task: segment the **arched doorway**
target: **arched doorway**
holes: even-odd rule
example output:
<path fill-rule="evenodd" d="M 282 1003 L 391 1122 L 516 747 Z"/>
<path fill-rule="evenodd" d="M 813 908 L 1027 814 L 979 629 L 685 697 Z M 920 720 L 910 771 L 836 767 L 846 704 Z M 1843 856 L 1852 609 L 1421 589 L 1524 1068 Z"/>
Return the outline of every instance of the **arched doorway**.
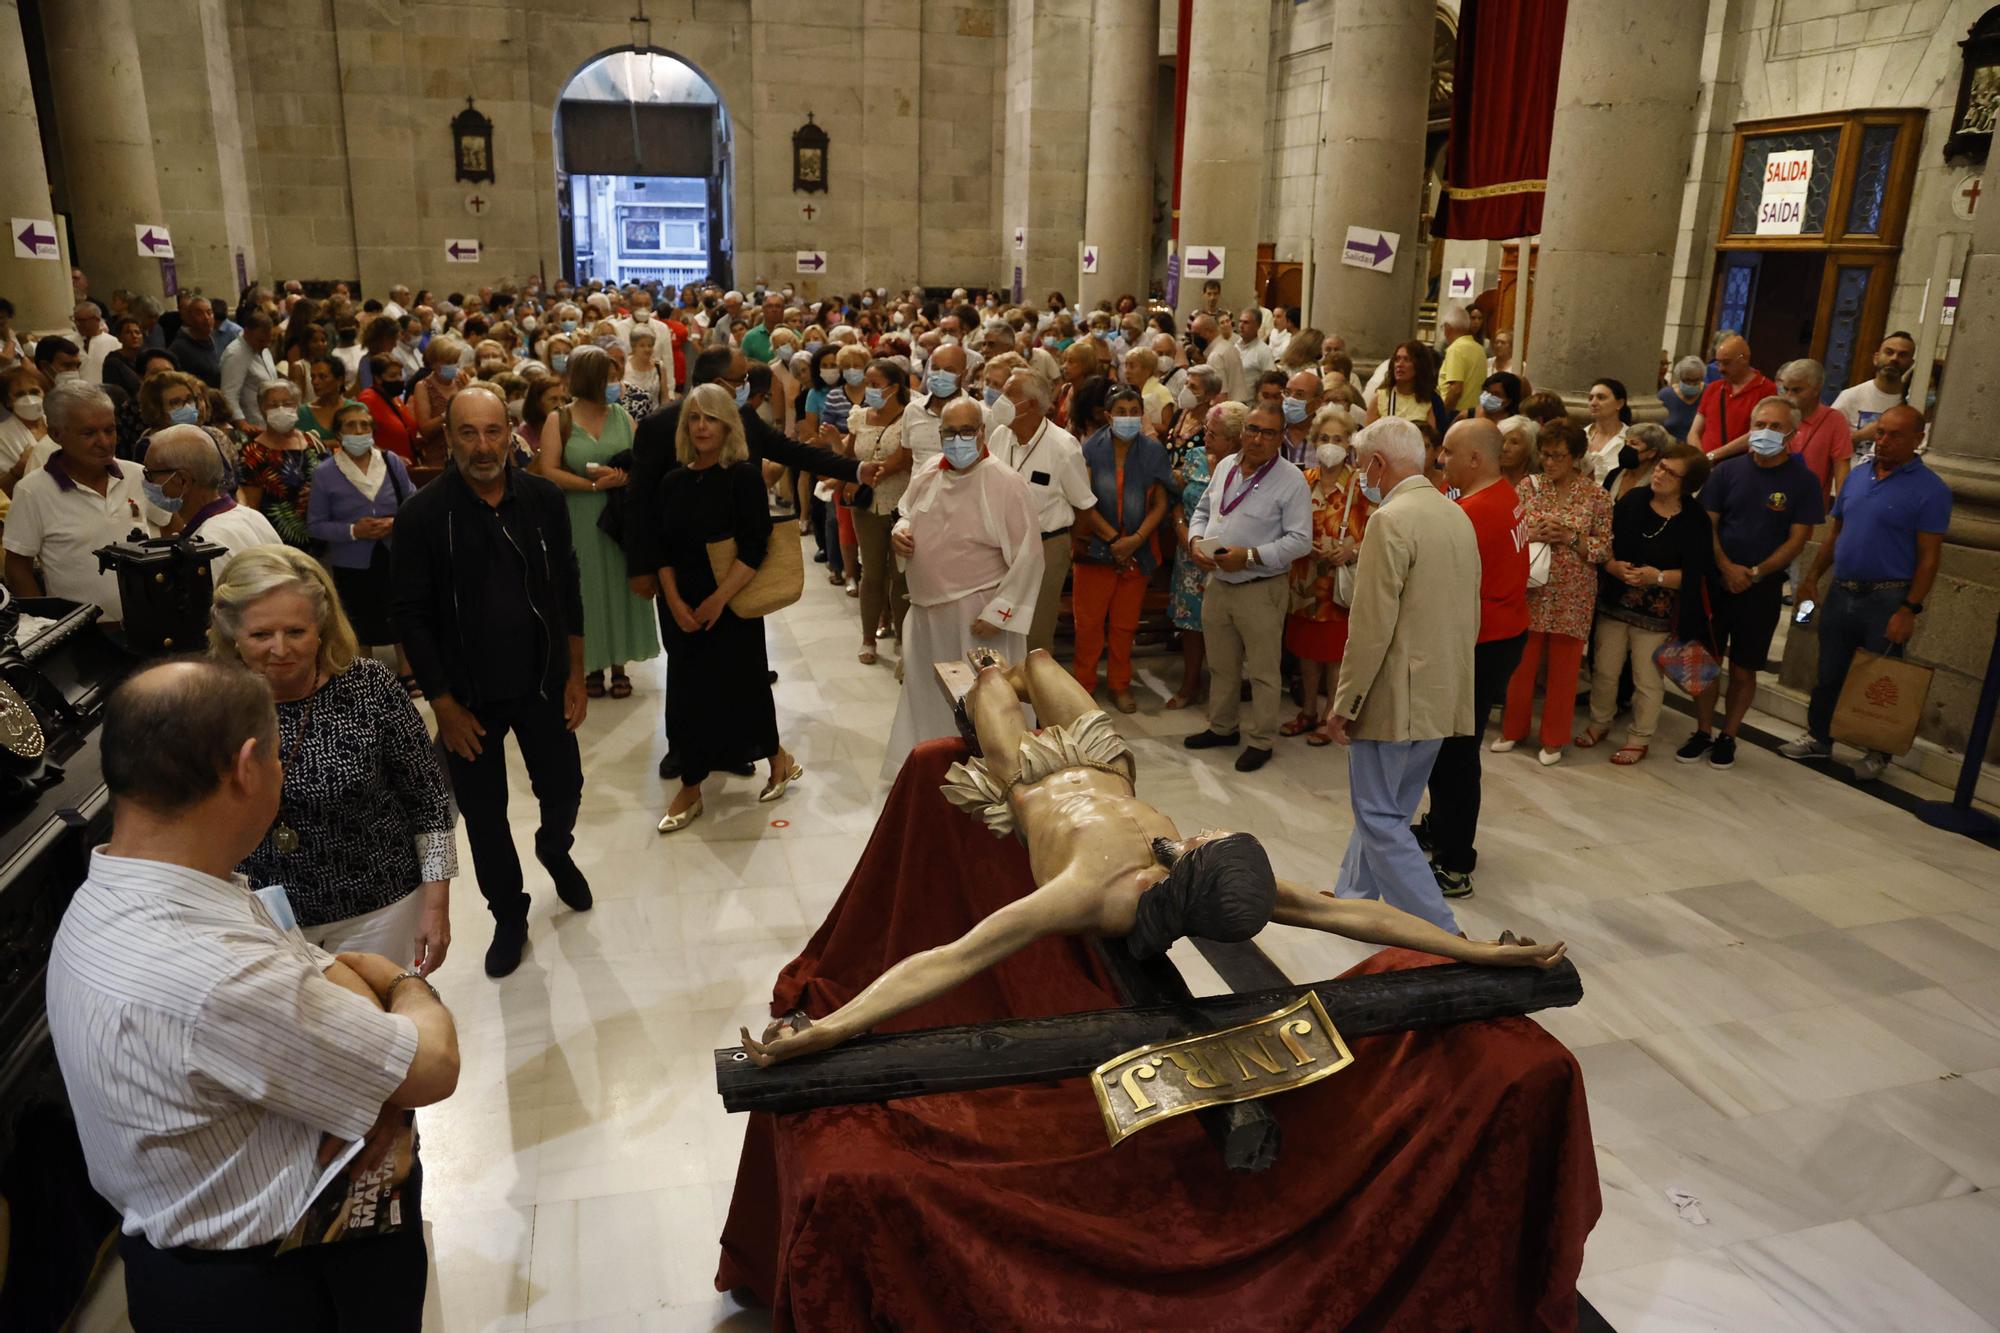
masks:
<path fill-rule="evenodd" d="M 730 125 L 717 87 L 689 61 L 662 49 L 627 47 L 602 53 L 579 67 L 557 100 L 553 131 L 562 272 L 573 281 L 658 282 L 671 287 L 704 280 L 730 285 L 732 260 Z"/>

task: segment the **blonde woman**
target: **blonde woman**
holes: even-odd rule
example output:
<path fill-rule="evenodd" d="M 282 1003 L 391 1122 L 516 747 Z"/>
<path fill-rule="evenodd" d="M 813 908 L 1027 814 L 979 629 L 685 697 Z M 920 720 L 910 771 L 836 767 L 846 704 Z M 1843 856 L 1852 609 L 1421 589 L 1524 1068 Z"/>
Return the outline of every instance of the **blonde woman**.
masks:
<path fill-rule="evenodd" d="M 665 474 L 652 515 L 663 560 L 657 580 L 669 610 L 666 729 L 670 752 L 680 761 L 682 786 L 657 826 L 662 834 L 683 830 L 703 813 L 702 782 L 711 774 L 768 758 L 771 774 L 757 800 L 775 802 L 804 772 L 779 740 L 762 620 L 739 618 L 727 603 L 749 584 L 766 557 L 773 533 L 761 471 L 750 459 L 739 411 L 730 392 L 714 383 L 697 386 L 683 400 L 676 431 L 676 455 L 680 465 Z M 709 544 L 727 539 L 735 541 L 736 558 L 718 581 L 710 564 Z M 797 540 L 788 529 L 777 539 Z"/>
<path fill-rule="evenodd" d="M 454 335 L 443 335 L 432 340 L 424 351 L 425 360 L 430 372 L 409 392 L 408 401 L 420 434 L 417 462 L 421 465 L 441 466 L 449 448 L 444 436 L 446 411 L 459 386 L 461 363 L 467 350 L 465 344 Z"/>
<path fill-rule="evenodd" d="M 910 394 L 908 375 L 897 361 L 878 359 L 869 366 L 864 381 L 861 406 L 849 417 L 854 456 L 862 463 L 876 463 L 882 466 L 868 505 L 851 509 L 862 561 L 860 602 L 862 634 L 858 660 L 866 666 L 876 663 L 876 636 L 897 637 L 908 606 L 904 576 L 890 550 L 890 532 L 896 520 L 896 508 L 909 481 L 913 457 L 904 439 L 903 418 Z"/>
<path fill-rule="evenodd" d="M 444 961 L 450 940 L 448 892 L 457 870 L 453 813 L 445 780 L 423 721 L 388 668 L 358 653 L 355 637 L 327 572 L 307 554 L 285 546 L 260 546 L 238 553 L 215 589 L 209 634 L 212 656 L 239 662 L 265 679 L 276 703 L 284 781 L 278 815 L 258 848 L 238 867 L 254 887 L 281 885 L 307 940 L 329 952 L 376 952 L 430 974 Z"/>

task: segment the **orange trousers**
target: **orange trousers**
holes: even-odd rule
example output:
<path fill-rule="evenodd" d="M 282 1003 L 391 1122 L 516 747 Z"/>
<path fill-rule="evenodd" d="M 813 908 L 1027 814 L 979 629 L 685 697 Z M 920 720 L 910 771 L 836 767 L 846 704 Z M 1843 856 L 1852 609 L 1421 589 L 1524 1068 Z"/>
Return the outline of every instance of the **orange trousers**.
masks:
<path fill-rule="evenodd" d="M 1098 687 L 1098 665 L 1107 648 L 1106 629 L 1108 621 L 1108 684 L 1114 693 L 1129 690 L 1132 674 L 1132 652 L 1148 578 L 1135 568 L 1121 570 L 1107 565 L 1078 563 L 1072 569 L 1072 598 L 1075 635 L 1074 675 L 1088 692 Z"/>
<path fill-rule="evenodd" d="M 1561 750 L 1572 742 L 1578 677 L 1586 640 L 1562 634 L 1529 632 L 1520 662 L 1510 681 L 1503 712 L 1502 736 L 1515 742 L 1526 738 L 1529 730 L 1537 673 L 1546 655 L 1547 676 L 1540 735 L 1541 747 L 1550 750 Z"/>

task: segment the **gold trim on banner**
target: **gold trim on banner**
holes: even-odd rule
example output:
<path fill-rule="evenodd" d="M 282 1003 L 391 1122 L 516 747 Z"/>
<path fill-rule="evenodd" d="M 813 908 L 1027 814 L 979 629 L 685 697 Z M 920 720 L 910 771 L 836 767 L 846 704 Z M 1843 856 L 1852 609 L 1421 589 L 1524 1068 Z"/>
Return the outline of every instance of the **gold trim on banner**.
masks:
<path fill-rule="evenodd" d="M 1546 192 L 1547 179 L 1533 179 L 1512 181 L 1477 187 L 1464 187 L 1447 185 L 1443 188 L 1453 197 L 1463 200 L 1470 200 L 1534 192 Z"/>
<path fill-rule="evenodd" d="M 1354 1058 L 1330 1020 L 1316 992 L 1310 991 L 1283 1010 L 1232 1028 L 1138 1048 L 1103 1063 L 1093 1072 L 1092 1085 L 1112 1144 L 1152 1124 L 1207 1107 L 1250 1100 L 1314 1083 L 1351 1064 Z"/>

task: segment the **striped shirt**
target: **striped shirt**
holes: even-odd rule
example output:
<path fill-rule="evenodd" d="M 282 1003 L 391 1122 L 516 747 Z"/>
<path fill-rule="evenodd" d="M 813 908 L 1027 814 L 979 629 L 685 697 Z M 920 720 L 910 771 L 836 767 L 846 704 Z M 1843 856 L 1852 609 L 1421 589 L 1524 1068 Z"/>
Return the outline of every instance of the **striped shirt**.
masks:
<path fill-rule="evenodd" d="M 322 1133 L 349 1141 L 364 1137 L 415 1058 L 418 1036 L 410 1020 L 379 1011 L 321 975 L 331 957 L 307 944 L 296 926 L 281 931 L 241 878 L 229 882 L 174 864 L 113 856 L 100 848 L 64 917 L 53 947 L 47 978 L 48 1021 L 93 1185 L 123 1216 L 123 1230 L 160 1248 L 243 1249 L 279 1239 L 310 1200 Z"/>

